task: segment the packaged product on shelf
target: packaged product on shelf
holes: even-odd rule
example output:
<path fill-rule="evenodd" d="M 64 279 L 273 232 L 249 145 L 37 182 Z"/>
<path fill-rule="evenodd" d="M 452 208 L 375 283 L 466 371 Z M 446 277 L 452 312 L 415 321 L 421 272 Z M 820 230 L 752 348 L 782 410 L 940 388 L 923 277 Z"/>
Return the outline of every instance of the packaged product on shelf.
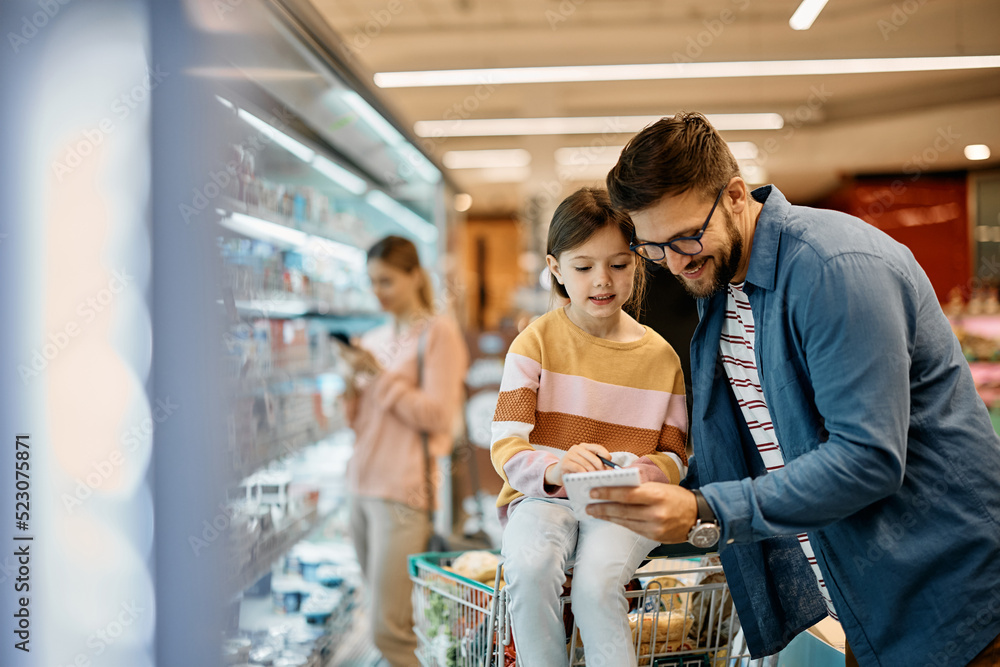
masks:
<path fill-rule="evenodd" d="M 345 579 L 343 567 L 326 563 L 319 565 L 316 569 L 316 581 L 320 584 L 328 588 L 337 588 L 344 584 Z"/>
<path fill-rule="evenodd" d="M 226 665 L 235 665 L 248 662 L 252 645 L 250 639 L 243 637 L 237 637 L 225 640 L 223 644 L 223 656 Z"/>
<path fill-rule="evenodd" d="M 291 474 L 287 471 L 264 471 L 257 473 L 254 477 L 257 488 L 256 496 L 261 504 L 266 504 L 284 511 L 288 504 L 288 488 L 291 481 Z"/>
<path fill-rule="evenodd" d="M 256 430 L 253 418 L 253 398 L 248 396 L 237 396 L 230 400 L 230 411 L 227 422 L 228 439 L 227 443 L 234 469 L 241 469 L 249 455 L 249 449 L 256 436 Z"/>
<path fill-rule="evenodd" d="M 264 644 L 254 646 L 250 653 L 250 660 L 251 664 L 260 665 L 273 665 L 275 660 L 280 656 L 280 650 L 271 645 Z"/>
<path fill-rule="evenodd" d="M 301 611 L 307 622 L 313 624 L 324 624 L 329 620 L 339 605 L 342 596 L 340 592 L 335 592 L 321 586 L 311 590 L 309 595 L 303 602 Z"/>
<path fill-rule="evenodd" d="M 299 190 L 294 193 L 292 206 L 293 210 L 292 217 L 300 223 L 309 220 L 308 207 L 308 201 L 302 191 Z"/>
<path fill-rule="evenodd" d="M 323 221 L 329 214 L 329 198 L 313 188 L 308 188 L 308 195 L 310 202 L 311 215 L 310 220 L 317 222 Z"/>
<path fill-rule="evenodd" d="M 230 328 L 229 332 L 223 338 L 225 367 L 224 372 L 224 377 L 229 380 L 237 380 L 250 368 L 254 365 L 256 343 L 253 338 L 253 329 L 241 324 Z"/>
<path fill-rule="evenodd" d="M 301 603 L 301 586 L 300 581 L 292 577 L 272 577 L 271 586 L 271 592 L 273 607 L 276 612 L 284 614 L 293 613 L 299 611 Z"/>
<path fill-rule="evenodd" d="M 272 342 L 271 338 L 272 332 L 269 320 L 258 319 L 253 321 L 253 339 L 256 344 L 254 349 L 256 362 L 256 368 L 257 374 L 263 377 L 267 377 L 271 375 L 272 371 Z"/>
<path fill-rule="evenodd" d="M 255 157 L 252 151 L 246 150 L 242 145 L 234 145 L 232 153 L 238 164 L 237 169 L 237 177 L 231 181 L 231 186 L 235 186 L 236 190 L 232 195 L 238 200 L 242 202 L 249 203 L 248 198 L 248 185 L 255 180 Z"/>
<path fill-rule="evenodd" d="M 309 353 L 306 329 L 307 325 L 303 320 L 292 319 L 288 320 L 275 319 L 266 321 L 270 329 L 269 338 L 270 342 L 269 355 L 273 372 L 289 372 L 297 370 L 296 366 L 301 366 L 303 361 L 308 361 Z"/>

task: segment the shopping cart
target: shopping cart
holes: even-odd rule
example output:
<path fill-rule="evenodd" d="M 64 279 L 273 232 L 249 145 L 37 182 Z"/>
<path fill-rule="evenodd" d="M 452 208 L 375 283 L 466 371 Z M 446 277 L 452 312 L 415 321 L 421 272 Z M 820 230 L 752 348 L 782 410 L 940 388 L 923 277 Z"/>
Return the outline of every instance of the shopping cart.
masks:
<path fill-rule="evenodd" d="M 739 632 L 739 625 L 721 566 L 716 559 L 682 548 L 673 547 L 655 550 L 651 559 L 637 574 L 643 588 L 625 592 L 639 667 L 732 667 L 746 663 L 750 657 Z M 502 581 L 502 566 L 498 566 L 493 586 L 472 580 L 445 569 L 461 552 L 416 554 L 409 558 L 415 626 L 418 642 L 417 657 L 424 667 L 513 667 L 516 647 L 512 644 L 510 624 L 506 611 L 507 597 L 504 590 L 495 591 Z M 563 596 L 561 604 L 570 631 L 566 641 L 573 667 L 585 665 L 584 648 L 576 625 L 571 621 L 570 596 Z"/>

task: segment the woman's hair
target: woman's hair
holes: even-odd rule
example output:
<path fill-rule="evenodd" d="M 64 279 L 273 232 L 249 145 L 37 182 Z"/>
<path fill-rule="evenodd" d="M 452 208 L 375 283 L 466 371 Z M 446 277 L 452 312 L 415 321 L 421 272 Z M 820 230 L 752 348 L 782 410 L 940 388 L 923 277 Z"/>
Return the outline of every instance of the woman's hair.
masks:
<path fill-rule="evenodd" d="M 383 238 L 374 244 L 368 251 L 366 260 L 371 261 L 376 259 L 407 273 L 419 272 L 421 279 L 421 283 L 418 293 L 418 297 L 423 307 L 432 312 L 434 311 L 432 285 L 427 273 L 420 263 L 419 256 L 415 245 L 409 240 L 399 236 L 391 235 Z"/>
<path fill-rule="evenodd" d="M 703 114 L 681 112 L 671 117 L 666 117 L 648 126 L 632 138 L 624 148 L 618 161 L 608 174 L 606 181 L 610 199 L 615 206 L 629 212 L 641 211 L 657 203 L 665 196 L 676 196 L 692 190 L 708 200 L 714 199 L 719 189 L 740 173 L 738 164 L 726 143 Z"/>
<path fill-rule="evenodd" d="M 558 259 L 563 252 L 574 249 L 585 243 L 596 233 L 606 227 L 613 226 L 618 227 L 627 245 L 634 237 L 634 225 L 629 215 L 622 210 L 613 208 L 606 189 L 583 187 L 564 199 L 555 210 L 548 232 L 546 253 Z M 635 314 L 639 312 L 644 294 L 646 279 L 645 266 L 638 256 L 634 256 L 635 271 L 631 296 L 624 306 Z M 565 299 L 569 298 L 566 288 L 553 277 L 551 281 L 552 293 Z"/>

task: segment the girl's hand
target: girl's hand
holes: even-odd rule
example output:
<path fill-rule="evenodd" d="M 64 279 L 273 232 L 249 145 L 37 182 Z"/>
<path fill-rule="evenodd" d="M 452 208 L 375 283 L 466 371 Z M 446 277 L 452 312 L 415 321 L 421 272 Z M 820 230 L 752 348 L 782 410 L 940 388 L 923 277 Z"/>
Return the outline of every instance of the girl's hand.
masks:
<path fill-rule="evenodd" d="M 598 444 L 588 443 L 580 443 L 570 448 L 559 462 L 546 469 L 544 476 L 545 483 L 551 486 L 563 486 L 562 475 L 569 473 L 598 471 L 604 469 L 604 464 L 600 461 L 599 456 L 611 460 L 611 454 L 606 448 Z"/>

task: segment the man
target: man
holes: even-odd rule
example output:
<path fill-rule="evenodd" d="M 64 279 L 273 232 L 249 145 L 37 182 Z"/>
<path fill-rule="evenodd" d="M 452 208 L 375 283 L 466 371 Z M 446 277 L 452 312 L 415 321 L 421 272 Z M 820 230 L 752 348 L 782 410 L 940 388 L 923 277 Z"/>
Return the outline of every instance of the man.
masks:
<path fill-rule="evenodd" d="M 649 126 L 630 141 L 606 180 L 614 204 L 630 213 L 637 228 L 633 251 L 668 268 L 698 301 L 701 320 L 691 343 L 694 454 L 684 488 L 651 483 L 632 489 L 604 489 L 595 494 L 615 502 L 590 506 L 590 512 L 662 542 L 717 546 L 753 657 L 774 654 L 797 634 L 830 614 L 841 621 L 848 640 L 848 665 L 1000 665 L 1000 444 L 959 347 L 926 276 L 907 249 L 863 221 L 841 213 L 792 206 L 773 185 L 749 191 L 725 142 L 701 114 L 680 114 Z"/>

